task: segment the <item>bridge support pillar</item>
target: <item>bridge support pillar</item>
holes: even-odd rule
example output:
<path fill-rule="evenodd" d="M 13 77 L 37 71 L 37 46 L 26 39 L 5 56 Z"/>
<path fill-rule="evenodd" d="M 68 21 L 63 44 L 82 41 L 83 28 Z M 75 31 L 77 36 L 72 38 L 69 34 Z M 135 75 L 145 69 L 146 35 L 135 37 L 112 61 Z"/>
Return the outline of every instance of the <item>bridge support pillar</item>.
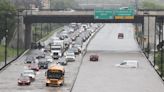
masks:
<path fill-rule="evenodd" d="M 25 49 L 29 49 L 31 46 L 32 38 L 31 25 L 32 24 L 25 24 Z"/>
<path fill-rule="evenodd" d="M 145 17 L 144 18 L 144 31 L 145 43 L 144 44 L 145 48 L 149 49 L 150 51 L 154 49 L 154 45 L 155 33 L 155 26 L 156 22 L 155 24 L 156 18 L 157 17 L 147 16 Z"/>

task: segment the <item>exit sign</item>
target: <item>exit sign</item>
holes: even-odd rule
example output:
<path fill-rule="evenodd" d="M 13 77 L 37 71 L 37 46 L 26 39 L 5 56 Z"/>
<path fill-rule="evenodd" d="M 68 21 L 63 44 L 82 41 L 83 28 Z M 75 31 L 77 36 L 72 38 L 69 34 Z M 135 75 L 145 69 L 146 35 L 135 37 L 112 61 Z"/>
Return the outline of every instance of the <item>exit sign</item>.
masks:
<path fill-rule="evenodd" d="M 134 16 L 134 10 L 127 9 L 129 10 L 116 10 L 115 12 L 115 16 Z"/>

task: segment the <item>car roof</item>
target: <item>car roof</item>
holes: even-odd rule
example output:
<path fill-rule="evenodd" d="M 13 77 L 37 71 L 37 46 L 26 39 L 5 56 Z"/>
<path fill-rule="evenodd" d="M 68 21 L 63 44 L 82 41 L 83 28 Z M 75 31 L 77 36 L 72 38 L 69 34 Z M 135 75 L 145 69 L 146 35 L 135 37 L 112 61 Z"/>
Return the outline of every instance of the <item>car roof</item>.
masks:
<path fill-rule="evenodd" d="M 136 60 L 123 60 L 123 62 L 133 62 L 138 63 L 138 61 Z"/>
<path fill-rule="evenodd" d="M 34 70 L 25 70 L 22 72 L 34 72 Z"/>

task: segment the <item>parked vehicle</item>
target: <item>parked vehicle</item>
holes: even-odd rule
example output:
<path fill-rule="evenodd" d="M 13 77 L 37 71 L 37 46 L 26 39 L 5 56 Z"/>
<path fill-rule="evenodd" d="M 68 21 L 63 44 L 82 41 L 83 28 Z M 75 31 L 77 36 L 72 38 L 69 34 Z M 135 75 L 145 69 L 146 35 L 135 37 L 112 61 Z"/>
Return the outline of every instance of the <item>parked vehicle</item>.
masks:
<path fill-rule="evenodd" d="M 18 79 L 18 85 L 30 85 L 31 84 L 31 80 L 30 79 L 28 76 L 20 76 Z"/>

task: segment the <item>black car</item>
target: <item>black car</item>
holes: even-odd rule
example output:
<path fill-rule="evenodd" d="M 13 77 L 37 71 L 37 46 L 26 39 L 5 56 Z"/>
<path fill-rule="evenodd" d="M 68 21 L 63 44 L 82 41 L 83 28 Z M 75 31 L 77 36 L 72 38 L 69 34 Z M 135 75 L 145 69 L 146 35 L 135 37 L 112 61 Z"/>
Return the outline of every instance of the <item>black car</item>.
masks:
<path fill-rule="evenodd" d="M 41 69 L 47 69 L 48 67 L 48 63 L 46 59 L 40 59 L 38 65 L 40 70 Z"/>

